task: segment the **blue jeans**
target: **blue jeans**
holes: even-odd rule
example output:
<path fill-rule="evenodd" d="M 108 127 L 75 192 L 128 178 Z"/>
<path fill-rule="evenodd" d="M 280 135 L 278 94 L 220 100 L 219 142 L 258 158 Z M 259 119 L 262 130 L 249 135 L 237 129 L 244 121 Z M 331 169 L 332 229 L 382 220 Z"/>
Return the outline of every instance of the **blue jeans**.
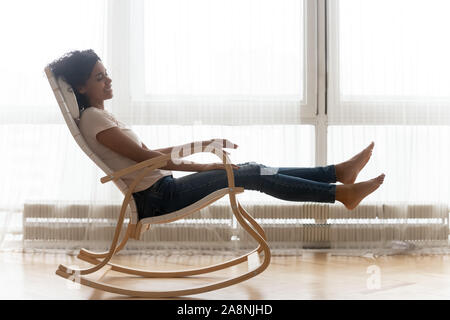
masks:
<path fill-rule="evenodd" d="M 330 183 L 336 183 L 335 165 L 311 168 L 285 167 L 275 168 L 252 162 L 242 163 L 238 165 L 240 169 L 234 169 L 235 185 L 250 190 L 256 190 L 280 199 L 290 201 L 335 203 L 336 185 Z M 203 198 L 213 192 L 228 186 L 226 170 L 211 170 L 192 174 L 177 178 L 166 176 L 147 189 L 133 194 L 137 207 L 140 219 L 166 214 L 183 208 Z"/>

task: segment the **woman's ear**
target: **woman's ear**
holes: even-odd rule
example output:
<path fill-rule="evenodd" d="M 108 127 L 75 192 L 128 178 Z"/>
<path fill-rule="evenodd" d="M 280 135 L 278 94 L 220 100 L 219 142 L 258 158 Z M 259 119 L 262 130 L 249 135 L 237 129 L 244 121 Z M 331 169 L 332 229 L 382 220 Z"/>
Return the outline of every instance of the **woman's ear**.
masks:
<path fill-rule="evenodd" d="M 79 86 L 78 88 L 77 86 L 77 91 L 81 94 L 85 94 L 86 92 L 86 87 L 84 86 Z"/>
<path fill-rule="evenodd" d="M 87 92 L 87 85 L 85 82 L 85 84 L 77 86 L 77 91 L 81 94 L 86 94 Z"/>

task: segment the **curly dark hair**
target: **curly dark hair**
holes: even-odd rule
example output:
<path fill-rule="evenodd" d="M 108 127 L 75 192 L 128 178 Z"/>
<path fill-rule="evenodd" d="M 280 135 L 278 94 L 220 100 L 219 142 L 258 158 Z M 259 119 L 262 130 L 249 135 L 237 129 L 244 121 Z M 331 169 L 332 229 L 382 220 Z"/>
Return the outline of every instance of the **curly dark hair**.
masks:
<path fill-rule="evenodd" d="M 90 107 L 87 96 L 78 92 L 78 87 L 84 85 L 89 78 L 96 63 L 101 60 L 97 54 L 91 49 L 81 51 L 77 50 L 69 52 L 52 62 L 48 66 L 52 71 L 56 78 L 62 77 L 73 89 L 77 100 L 80 113 L 86 108 Z"/>

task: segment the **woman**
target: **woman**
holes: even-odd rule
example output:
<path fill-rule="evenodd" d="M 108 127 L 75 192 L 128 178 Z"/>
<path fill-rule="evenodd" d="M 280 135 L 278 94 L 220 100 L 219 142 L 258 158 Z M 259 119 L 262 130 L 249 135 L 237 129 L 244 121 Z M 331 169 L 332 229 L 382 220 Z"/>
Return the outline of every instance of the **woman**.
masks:
<path fill-rule="evenodd" d="M 81 113 L 79 125 L 80 131 L 91 148 L 110 168 L 116 171 L 157 156 L 171 153 L 173 149 L 181 146 L 154 150 L 150 150 L 129 127 L 119 121 L 104 108 L 104 101 L 113 98 L 112 81 L 100 59 L 93 50 L 70 52 L 49 65 L 56 77 L 64 77 L 74 90 Z M 252 162 L 233 166 L 236 186 L 259 191 L 284 200 L 334 203 L 336 200 L 344 204 L 347 209 L 352 210 L 367 196 L 378 188 L 384 181 L 384 174 L 370 180 L 358 183 L 354 183 L 359 173 L 369 160 L 374 146 L 373 141 L 369 146 L 347 161 L 334 165 L 312 168 L 301 168 L 291 167 L 273 168 Z M 169 161 L 167 165 L 159 170 L 154 170 L 142 179 L 133 193 L 137 206 L 140 219 L 164 214 L 178 210 L 197 201 L 216 190 L 227 187 L 227 177 L 222 163 L 201 164 L 184 160 L 182 161 Z M 179 178 L 173 178 L 171 170 L 198 172 Z M 223 147 L 234 148 L 239 147 L 227 140 L 215 139 L 213 141 L 221 141 Z M 124 180 L 129 186 L 138 173 L 124 176 Z M 213 139 L 196 143 L 207 147 Z M 343 185 L 335 185 L 335 183 L 340 181 Z"/>

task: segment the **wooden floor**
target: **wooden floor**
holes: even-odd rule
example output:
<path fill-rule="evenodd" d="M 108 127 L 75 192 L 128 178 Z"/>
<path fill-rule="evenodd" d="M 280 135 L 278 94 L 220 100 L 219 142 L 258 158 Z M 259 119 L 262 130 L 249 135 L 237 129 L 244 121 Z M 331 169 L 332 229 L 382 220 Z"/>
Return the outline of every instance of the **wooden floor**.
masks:
<path fill-rule="evenodd" d="M 236 285 L 216 291 L 183 298 L 194 299 L 226 300 L 237 299 L 272 299 L 276 300 L 295 299 L 355 299 L 359 300 L 372 299 L 450 299 L 450 255 L 410 256 L 406 255 L 386 256 L 375 258 L 334 256 L 324 253 L 306 253 L 301 256 L 275 256 L 267 270 L 256 277 Z M 96 290 L 73 283 L 57 276 L 54 272 L 60 263 L 70 266 L 78 266 L 83 267 L 89 265 L 71 256 L 58 254 L 26 253 L 0 253 L 0 299 L 128 299 L 124 297 Z M 141 290 L 163 290 L 200 285 L 209 281 L 215 282 L 247 269 L 245 264 L 228 270 L 214 273 L 207 277 L 201 276 L 192 278 L 172 279 L 145 279 L 131 278 L 110 270 L 103 276 L 102 280 L 111 284 L 127 286 Z M 231 256 L 162 256 L 124 255 L 116 258 L 115 262 L 156 270 L 176 270 L 217 263 Z M 93 275 L 101 278 L 101 272 Z"/>

